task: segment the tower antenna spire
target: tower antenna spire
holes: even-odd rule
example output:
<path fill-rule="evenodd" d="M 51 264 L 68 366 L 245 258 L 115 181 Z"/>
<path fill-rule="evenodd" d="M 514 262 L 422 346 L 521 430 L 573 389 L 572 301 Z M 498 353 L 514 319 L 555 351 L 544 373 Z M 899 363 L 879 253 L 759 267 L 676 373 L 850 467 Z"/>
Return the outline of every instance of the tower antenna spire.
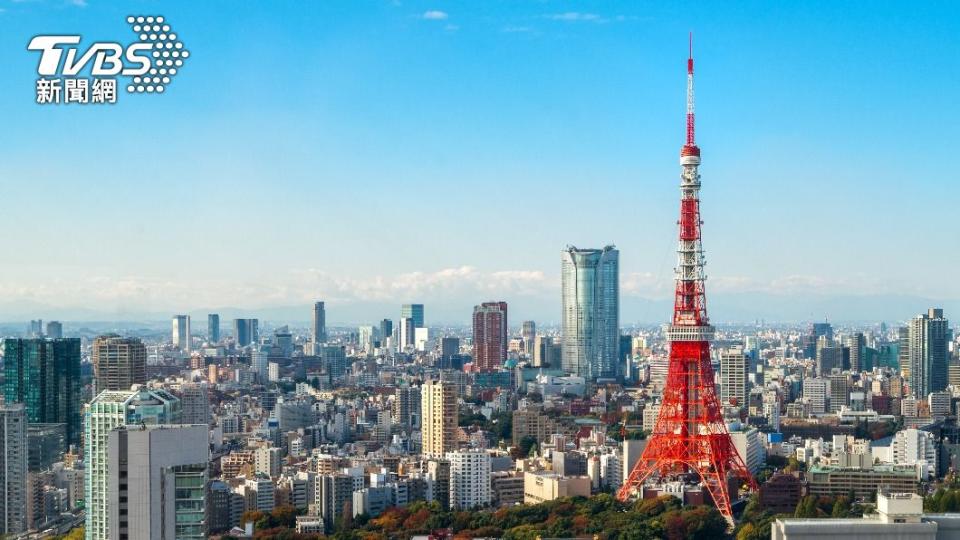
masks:
<path fill-rule="evenodd" d="M 687 98 L 686 135 L 686 143 L 684 148 L 684 152 L 688 152 L 692 154 L 699 155 L 699 150 L 696 146 L 695 139 L 694 91 L 694 83 L 693 78 L 694 74 L 693 43 L 692 31 L 689 34 L 689 53 L 687 65 Z"/>
<path fill-rule="evenodd" d="M 692 39 L 691 33 L 687 72 L 687 138 L 681 150 L 680 205 L 678 260 L 675 270 L 675 300 L 672 320 L 666 329 L 666 338 L 670 343 L 668 371 L 662 395 L 662 400 L 653 431 L 641 456 L 618 492 L 618 499 L 626 500 L 635 495 L 642 497 L 648 478 L 661 482 L 698 476 L 703 488 L 722 516 L 733 526 L 733 505 L 739 497 L 739 489 L 730 486 L 734 476 L 756 491 L 757 485 L 731 438 L 724 420 L 722 405 L 715 389 L 710 344 L 715 332 L 709 322 L 706 306 L 704 261 L 701 237 L 700 198 L 701 178 L 699 172 L 700 150 L 695 144 Z"/>

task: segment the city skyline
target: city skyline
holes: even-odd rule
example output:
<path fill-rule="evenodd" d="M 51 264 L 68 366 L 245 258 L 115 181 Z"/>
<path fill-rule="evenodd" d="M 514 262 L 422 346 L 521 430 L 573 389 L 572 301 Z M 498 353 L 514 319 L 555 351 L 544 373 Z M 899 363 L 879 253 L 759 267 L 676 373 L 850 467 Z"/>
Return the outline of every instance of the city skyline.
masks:
<path fill-rule="evenodd" d="M 30 99 L 37 56 L 24 49 L 30 35 L 63 30 L 105 38 L 122 32 L 125 8 L 100 2 L 0 2 L 0 46 L 11 75 L 0 82 L 0 111 L 18 137 L 10 137 L 0 172 L 9 199 L 26 198 L 40 189 L 61 194 L 40 223 L 15 206 L 0 216 L 0 228 L 35 222 L 18 258 L 0 270 L 0 320 L 30 319 L 101 320 L 240 308 L 259 313 L 326 299 L 331 323 L 373 320 L 393 314 L 394 303 L 424 302 L 437 321 L 467 321 L 475 303 L 502 297 L 524 319 L 560 321 L 559 271 L 553 254 L 567 244 L 598 247 L 615 241 L 621 251 L 622 321 L 663 322 L 671 293 L 673 148 L 678 137 L 683 80 L 670 69 L 688 29 L 696 31 L 702 70 L 700 137 L 709 148 L 709 224 L 711 310 L 716 320 L 904 320 L 934 304 L 960 312 L 960 285 L 919 279 L 928 266 L 960 263 L 951 249 L 949 199 L 938 194 L 954 180 L 928 157 L 948 153 L 953 141 L 939 130 L 960 115 L 956 104 L 934 98 L 957 81 L 954 5 L 916 9 L 895 27 L 879 24 L 897 10 L 892 4 L 865 10 L 823 3 L 767 11 L 749 3 L 737 11 L 708 5 L 693 16 L 680 2 L 647 7 L 604 3 L 579 12 L 566 3 L 516 3 L 483 14 L 467 3 L 325 4 L 292 13 L 292 8 L 180 3 L 143 5 L 174 20 L 194 56 L 163 99 L 130 101 L 106 110 L 42 109 Z M 237 37 L 254 17 L 261 20 L 257 58 L 276 62 L 277 76 L 260 79 L 235 71 L 247 49 Z M 177 159 L 130 177 L 135 151 L 166 133 L 184 134 L 165 143 Z M 406 243 L 384 232 L 384 225 L 420 215 L 430 218 Z M 280 84 L 295 62 L 292 50 L 309 43 L 311 56 L 296 85 Z M 163 130 L 127 129 L 146 115 L 164 117 Z M 113 168 L 96 167 L 101 141 L 111 141 Z M 316 239 L 298 232 L 315 229 L 318 204 L 324 208 L 324 236 Z M 33 143 L 42 136 L 60 155 L 52 162 Z M 497 207 L 512 219 L 491 222 L 479 208 Z M 256 216 L 240 235 L 229 215 Z M 250 246 L 267 246 L 279 256 L 250 257 Z M 411 187 L 382 198 L 372 195 L 398 183 Z M 505 249 L 521 230 L 524 249 Z M 241 257 L 244 265 L 201 264 Z M 102 250 L 104 237 L 125 249 Z M 926 233 L 918 236 L 909 224 L 920 222 Z M 272 134 L 290 134 L 281 148 Z M 272 133 L 255 128 L 269 118 Z M 362 245 L 365 249 L 335 250 L 340 245 Z M 573 205 L 584 219 L 567 218 Z"/>

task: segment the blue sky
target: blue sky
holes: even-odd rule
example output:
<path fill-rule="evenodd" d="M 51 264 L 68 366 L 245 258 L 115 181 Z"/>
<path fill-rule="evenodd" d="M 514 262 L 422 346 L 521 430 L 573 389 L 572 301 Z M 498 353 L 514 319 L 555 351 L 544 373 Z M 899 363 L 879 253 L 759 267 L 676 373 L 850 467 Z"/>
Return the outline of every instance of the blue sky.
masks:
<path fill-rule="evenodd" d="M 668 299 L 674 258 L 687 31 L 696 32 L 698 141 L 703 150 L 703 214 L 714 319 L 725 319 L 724 298 L 755 295 L 780 299 L 900 296 L 921 299 L 901 309 L 920 310 L 926 301 L 959 299 L 956 176 L 951 158 L 959 141 L 960 5 L 954 2 L 409 2 L 151 2 L 0 0 L 0 189 L 0 224 L 11 246 L 0 269 L 0 318 L 95 310 L 106 313 L 163 313 L 232 305 L 252 310 L 328 300 L 331 320 L 379 319 L 383 306 L 423 300 L 440 319 L 466 320 L 472 304 L 498 297 L 511 302 L 517 318 L 558 319 L 560 250 L 568 243 L 590 248 L 613 242 L 620 248 L 625 321 L 647 316 L 635 303 Z M 53 107 L 34 104 L 37 56 L 25 47 L 34 34 L 81 34 L 84 40 L 133 41 L 124 19 L 128 14 L 164 15 L 192 54 L 163 96 L 122 95 L 116 107 Z M 845 312 L 808 315 L 859 318 L 863 309 Z M 766 304 L 756 313 L 776 317 Z"/>

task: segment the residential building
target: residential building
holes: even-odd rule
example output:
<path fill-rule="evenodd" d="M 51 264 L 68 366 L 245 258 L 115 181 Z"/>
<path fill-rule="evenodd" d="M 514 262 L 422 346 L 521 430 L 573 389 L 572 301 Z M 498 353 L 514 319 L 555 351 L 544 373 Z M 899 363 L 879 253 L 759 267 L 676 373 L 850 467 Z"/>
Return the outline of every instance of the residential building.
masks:
<path fill-rule="evenodd" d="M 325 302 L 319 301 L 314 303 L 312 322 L 311 342 L 316 346 L 328 341 L 326 326 L 325 307 Z"/>
<path fill-rule="evenodd" d="M 105 390 L 130 390 L 133 384 L 146 384 L 146 347 L 140 339 L 135 337 L 121 337 L 115 334 L 108 334 L 95 338 L 92 347 L 92 359 L 95 382 L 95 394 Z"/>
<path fill-rule="evenodd" d="M 450 464 L 450 509 L 465 510 L 489 506 L 491 502 L 491 461 L 490 456 L 486 451 L 477 449 L 446 452 L 446 459 Z"/>
<path fill-rule="evenodd" d="M 421 388 L 422 440 L 422 452 L 425 456 L 440 458 L 457 449 L 458 398 L 454 384 L 437 381 L 428 381 Z"/>
<path fill-rule="evenodd" d="M 740 407 L 745 407 L 748 388 L 748 376 L 749 360 L 742 347 L 720 352 L 720 397 L 723 404 L 728 404 Z"/>
<path fill-rule="evenodd" d="M 473 314 L 473 364 L 476 369 L 483 372 L 495 370 L 502 366 L 507 357 L 508 325 L 508 319 L 507 302 L 485 302 L 475 307 Z"/>
<path fill-rule="evenodd" d="M 28 468 L 27 419 L 26 407 L 21 403 L 0 404 L 0 537 L 14 536 L 27 530 L 27 490 Z"/>

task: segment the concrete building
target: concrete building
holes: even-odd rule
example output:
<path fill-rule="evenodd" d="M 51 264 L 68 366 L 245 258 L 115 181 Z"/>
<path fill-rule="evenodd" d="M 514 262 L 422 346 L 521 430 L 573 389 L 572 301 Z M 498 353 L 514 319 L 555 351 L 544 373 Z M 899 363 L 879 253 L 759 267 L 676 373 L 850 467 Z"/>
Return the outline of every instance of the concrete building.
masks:
<path fill-rule="evenodd" d="M 92 347 L 92 359 L 96 389 L 96 394 L 104 390 L 123 391 L 130 390 L 133 384 L 146 384 L 146 347 L 140 339 L 135 337 L 123 338 L 113 333 L 95 338 Z"/>
<path fill-rule="evenodd" d="M 422 441 L 422 453 L 426 456 L 440 458 L 457 449 L 458 400 L 455 386 L 449 383 L 437 381 L 428 381 L 421 387 Z"/>
<path fill-rule="evenodd" d="M 185 539 L 201 539 L 207 537 L 206 520 L 206 492 L 207 470 L 209 458 L 207 425 L 168 425 L 136 426 L 132 425 L 111 430 L 108 436 L 108 495 L 109 537 L 118 540 L 130 539 L 159 540 L 168 538 Z"/>
<path fill-rule="evenodd" d="M 913 493 L 897 493 L 882 491 L 877 494 L 877 513 L 860 518 L 836 519 L 776 519 L 771 528 L 771 540 L 824 540 L 828 538 L 841 538 L 851 540 L 944 540 L 960 538 L 960 514 L 923 514 L 923 498 Z"/>
<path fill-rule="evenodd" d="M 747 402 L 749 360 L 742 347 L 720 352 L 720 397 L 723 404 L 728 404 L 743 408 Z"/>
<path fill-rule="evenodd" d="M 550 472 L 525 472 L 524 477 L 524 504 L 537 504 L 563 497 L 571 497 L 578 496 L 589 497 L 591 493 L 591 482 L 588 476 L 567 477 Z"/>
<path fill-rule="evenodd" d="M 0 510 L 0 536 L 14 535 L 27 531 L 27 489 L 28 467 L 27 420 L 25 406 L 21 403 L 9 403 L 0 405 Z"/>
<path fill-rule="evenodd" d="M 730 436 L 738 453 L 743 460 L 748 470 L 754 475 L 758 473 L 765 463 L 766 457 L 764 434 L 755 428 L 744 426 L 735 426 L 730 428 Z"/>
<path fill-rule="evenodd" d="M 807 378 L 803 380 L 803 397 L 809 400 L 813 414 L 823 414 L 827 412 L 831 395 L 830 380 L 825 378 Z"/>
<path fill-rule="evenodd" d="M 491 502 L 491 457 L 485 450 L 472 449 L 447 452 L 446 459 L 450 464 L 450 509 L 468 510 L 479 507 L 488 507 Z"/>
<path fill-rule="evenodd" d="M 181 421 L 185 424 L 200 424 L 209 425 L 211 421 L 211 411 L 208 390 L 208 386 L 204 383 L 188 383 L 181 386 L 181 396 L 180 396 L 182 407 Z"/>
<path fill-rule="evenodd" d="M 919 487 L 919 481 L 915 466 L 875 466 L 870 469 L 837 467 L 817 465 L 809 468 L 807 475 L 808 485 L 808 494 L 817 496 L 824 495 L 847 495 L 852 491 L 857 498 L 869 499 L 882 486 L 889 487 L 893 492 L 904 493 L 916 493 Z"/>

